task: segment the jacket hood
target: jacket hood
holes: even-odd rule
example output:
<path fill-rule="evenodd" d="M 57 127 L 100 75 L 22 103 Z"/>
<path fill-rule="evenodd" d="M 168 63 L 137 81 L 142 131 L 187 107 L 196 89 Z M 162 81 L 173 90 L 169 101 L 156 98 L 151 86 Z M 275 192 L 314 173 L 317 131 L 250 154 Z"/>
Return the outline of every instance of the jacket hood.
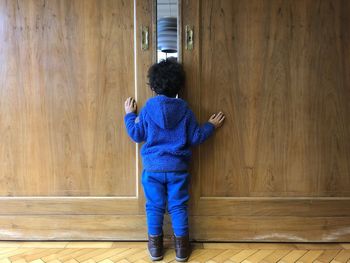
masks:
<path fill-rule="evenodd" d="M 187 103 L 183 100 L 179 98 L 171 98 L 164 95 L 157 95 L 147 101 L 146 108 L 147 113 L 152 121 L 157 124 L 160 128 L 165 129 L 171 129 L 175 127 L 184 117 L 186 113 L 188 108 Z"/>

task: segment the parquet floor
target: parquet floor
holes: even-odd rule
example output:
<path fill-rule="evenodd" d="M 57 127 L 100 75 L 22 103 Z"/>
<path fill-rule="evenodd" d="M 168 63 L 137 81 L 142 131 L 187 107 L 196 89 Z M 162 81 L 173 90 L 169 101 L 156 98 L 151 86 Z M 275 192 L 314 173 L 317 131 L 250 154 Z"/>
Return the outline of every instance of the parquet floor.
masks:
<path fill-rule="evenodd" d="M 28 262 L 35 263 L 42 263 L 46 262 L 55 263 L 65 262 L 72 263 L 105 263 L 120 262 L 124 263 L 133 262 L 152 262 L 149 258 L 146 246 L 147 242 L 78 242 L 74 241 L 70 242 L 32 242 L 0 241 L 0 263 L 24 263 Z M 265 263 L 274 262 L 286 263 L 297 262 L 310 262 L 319 263 L 324 262 L 339 263 L 350 263 L 350 243 L 313 244 L 289 243 L 192 243 L 192 253 L 188 262 L 207 262 L 211 263 L 220 262 L 235 262 L 250 263 L 261 262 Z M 174 251 L 171 243 L 165 243 L 166 250 L 164 260 L 159 262 L 176 262 L 174 258 Z"/>

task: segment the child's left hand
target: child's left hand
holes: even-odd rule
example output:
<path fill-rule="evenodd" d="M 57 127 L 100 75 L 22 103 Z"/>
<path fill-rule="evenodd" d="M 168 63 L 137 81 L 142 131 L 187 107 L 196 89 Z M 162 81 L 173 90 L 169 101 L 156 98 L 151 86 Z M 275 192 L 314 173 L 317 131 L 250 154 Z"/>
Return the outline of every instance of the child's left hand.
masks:
<path fill-rule="evenodd" d="M 136 112 L 137 106 L 137 104 L 134 98 L 130 97 L 126 99 L 125 104 L 125 109 L 126 115 L 127 113 Z"/>

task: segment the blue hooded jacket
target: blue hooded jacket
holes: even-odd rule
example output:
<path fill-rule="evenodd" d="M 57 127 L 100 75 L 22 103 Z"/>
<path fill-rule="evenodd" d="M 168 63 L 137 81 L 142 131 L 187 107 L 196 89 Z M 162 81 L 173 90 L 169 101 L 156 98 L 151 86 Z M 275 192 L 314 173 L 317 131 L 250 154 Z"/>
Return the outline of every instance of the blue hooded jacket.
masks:
<path fill-rule="evenodd" d="M 125 115 L 124 119 L 128 135 L 137 143 L 145 141 L 141 149 L 143 168 L 150 171 L 183 171 L 188 169 L 189 162 L 191 158 L 191 146 L 197 145 L 205 141 L 215 130 L 215 126 L 211 123 L 207 122 L 200 127 L 193 113 L 185 101 L 179 98 L 171 98 L 164 95 L 158 95 L 149 99 L 141 110 L 139 116 L 135 113 L 129 113 Z"/>

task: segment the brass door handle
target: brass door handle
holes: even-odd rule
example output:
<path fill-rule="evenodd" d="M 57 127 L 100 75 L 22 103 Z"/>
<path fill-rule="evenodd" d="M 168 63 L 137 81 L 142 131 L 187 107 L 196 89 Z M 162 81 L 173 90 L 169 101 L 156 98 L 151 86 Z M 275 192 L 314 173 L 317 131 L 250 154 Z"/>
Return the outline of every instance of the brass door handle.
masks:
<path fill-rule="evenodd" d="M 193 34 L 194 34 L 193 31 L 193 26 L 191 27 L 190 25 L 186 25 L 185 28 L 185 40 L 186 38 L 185 46 L 186 50 L 193 50 L 194 43 Z"/>
<path fill-rule="evenodd" d="M 141 26 L 141 48 L 143 51 L 148 50 L 149 46 L 149 30 L 148 26 Z"/>

